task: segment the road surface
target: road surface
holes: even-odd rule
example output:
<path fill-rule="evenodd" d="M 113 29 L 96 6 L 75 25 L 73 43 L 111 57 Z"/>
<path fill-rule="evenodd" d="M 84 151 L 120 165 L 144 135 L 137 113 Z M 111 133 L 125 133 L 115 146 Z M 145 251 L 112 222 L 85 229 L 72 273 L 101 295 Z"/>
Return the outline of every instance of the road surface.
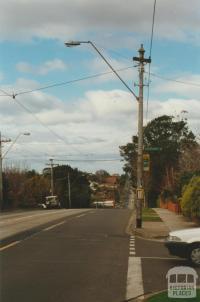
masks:
<path fill-rule="evenodd" d="M 132 211 L 125 209 L 93 209 L 81 210 L 66 210 L 36 211 L 24 213 L 6 214 L 1 216 L 1 226 L 3 230 L 3 238 L 0 249 L 1 253 L 0 263 L 1 273 L 1 302 L 56 302 L 123 302 L 127 301 L 132 302 L 136 297 L 153 292 L 167 289 L 166 275 L 169 269 L 176 266 L 189 266 L 188 261 L 169 255 L 163 242 L 147 240 L 130 235 L 127 231 Z M 200 284 L 200 268 L 195 268 L 199 276 L 198 284 Z"/>
<path fill-rule="evenodd" d="M 55 224 L 42 228 L 30 236 L 24 237 L 23 238 L 15 236 L 15 241 L 11 242 L 2 250 L 1 261 L 1 302 L 36 302 L 80 302 L 84 301 L 91 302 L 119 302 L 124 301 L 126 293 L 126 282 L 128 259 L 129 235 L 125 232 L 131 213 L 129 210 L 124 210 L 101 209 L 87 211 L 76 215 L 65 217 Z"/>

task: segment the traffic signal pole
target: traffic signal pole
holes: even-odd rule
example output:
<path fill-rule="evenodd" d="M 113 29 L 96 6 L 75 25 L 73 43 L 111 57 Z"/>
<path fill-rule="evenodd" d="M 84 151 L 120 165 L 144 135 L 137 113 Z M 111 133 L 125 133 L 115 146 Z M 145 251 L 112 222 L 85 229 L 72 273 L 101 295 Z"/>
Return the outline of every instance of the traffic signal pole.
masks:
<path fill-rule="evenodd" d="M 139 62 L 139 88 L 138 109 L 138 146 L 137 167 L 137 180 L 136 201 L 136 228 L 141 228 L 142 226 L 142 209 L 144 198 L 143 176 L 143 98 L 144 76 L 144 64 L 149 62 L 150 64 L 151 60 L 150 58 L 146 59 L 144 57 L 145 50 L 144 49 L 142 44 L 139 50 L 139 57 L 133 57 L 133 60 Z"/>

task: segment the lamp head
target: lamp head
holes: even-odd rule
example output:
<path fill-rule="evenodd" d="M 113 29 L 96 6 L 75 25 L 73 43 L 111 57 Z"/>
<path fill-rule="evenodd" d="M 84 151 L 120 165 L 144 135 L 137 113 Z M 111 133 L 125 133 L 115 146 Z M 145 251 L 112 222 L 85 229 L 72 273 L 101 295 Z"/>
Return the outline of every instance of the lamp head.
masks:
<path fill-rule="evenodd" d="M 70 42 L 65 42 L 65 44 L 67 47 L 71 47 L 78 46 L 81 44 L 79 41 L 68 41 Z"/>

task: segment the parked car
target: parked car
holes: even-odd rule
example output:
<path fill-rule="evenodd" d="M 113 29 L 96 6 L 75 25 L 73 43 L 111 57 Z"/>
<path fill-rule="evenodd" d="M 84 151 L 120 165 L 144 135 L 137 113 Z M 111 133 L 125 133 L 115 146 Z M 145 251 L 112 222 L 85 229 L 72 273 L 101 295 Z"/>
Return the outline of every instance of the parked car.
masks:
<path fill-rule="evenodd" d="M 186 229 L 170 232 L 168 237 L 166 240 L 165 245 L 168 249 L 170 254 L 178 256 L 183 258 L 187 258 L 189 261 L 198 266 L 200 266 L 200 227 L 195 228 L 187 229 Z"/>

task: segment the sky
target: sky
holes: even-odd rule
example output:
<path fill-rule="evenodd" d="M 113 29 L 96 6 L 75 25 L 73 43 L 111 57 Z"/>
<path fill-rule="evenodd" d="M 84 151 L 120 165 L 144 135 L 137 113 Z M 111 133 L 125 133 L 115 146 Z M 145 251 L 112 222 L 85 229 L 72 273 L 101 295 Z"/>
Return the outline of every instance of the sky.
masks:
<path fill-rule="evenodd" d="M 138 105 L 135 98 L 110 69 L 90 44 L 82 44 L 76 47 L 67 48 L 64 43 L 68 41 L 92 41 L 132 90 L 138 95 L 138 68 L 133 60 L 133 56 L 138 56 L 138 50 L 143 43 L 146 58 L 151 55 L 149 94 L 148 99 L 148 87 L 144 86 L 144 125 L 154 118 L 164 114 L 173 115 L 176 121 L 186 117 L 190 128 L 200 138 L 200 4 L 199 0 L 156 0 L 155 19 L 152 44 L 151 49 L 151 40 L 154 0 L 56 0 L 2 0 L 0 15 L 0 129 L 3 141 L 9 139 L 13 141 L 1 143 L 3 155 L 9 150 L 3 159 L 3 167 L 12 167 L 42 170 L 52 157 L 56 164 L 67 164 L 87 172 L 94 172 L 100 169 L 106 170 L 110 173 L 122 173 L 123 163 L 120 158 L 119 147 L 131 141 L 131 137 L 137 134 L 137 121 Z M 148 84 L 149 65 L 145 69 L 145 84 Z M 29 136 L 22 135 L 29 131 Z"/>

